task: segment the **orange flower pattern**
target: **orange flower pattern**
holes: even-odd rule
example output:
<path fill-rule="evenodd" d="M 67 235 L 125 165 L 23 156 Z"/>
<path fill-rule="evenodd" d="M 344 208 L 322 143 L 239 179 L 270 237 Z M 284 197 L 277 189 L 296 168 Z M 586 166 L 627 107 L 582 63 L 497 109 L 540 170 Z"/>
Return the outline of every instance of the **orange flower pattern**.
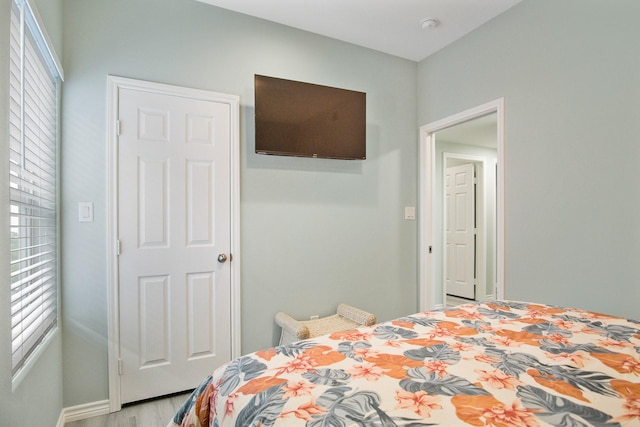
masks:
<path fill-rule="evenodd" d="M 283 397 L 286 399 L 306 395 L 310 395 L 315 385 L 309 383 L 301 380 L 296 382 L 291 381 L 287 383 L 287 384 L 284 388 L 284 393 Z"/>
<path fill-rule="evenodd" d="M 640 421 L 640 397 L 627 399 L 623 406 L 625 413 L 613 419 L 617 422 L 626 423 L 633 421 Z"/>
<path fill-rule="evenodd" d="M 539 425 L 534 416 L 532 410 L 520 407 L 519 402 L 513 402 L 510 406 L 501 404 L 492 406 L 484 411 L 483 416 L 485 418 L 487 426 L 506 427 L 535 427 Z"/>
<path fill-rule="evenodd" d="M 438 396 L 429 396 L 425 391 L 420 391 L 413 393 L 402 390 L 397 390 L 395 398 L 398 402 L 396 408 L 411 410 L 423 418 L 427 418 L 431 417 L 431 411 L 439 409 L 443 409 L 439 403 L 442 399 Z"/>
<path fill-rule="evenodd" d="M 511 301 L 494 301 L 486 303 L 467 304 L 448 310 L 419 313 L 369 327 L 340 332 L 246 355 L 219 368 L 202 383 L 174 417 L 170 426 L 219 427 L 260 425 L 276 427 L 382 425 L 414 425 L 520 427 L 559 425 L 640 426 L 640 322 L 582 310 Z"/>
<path fill-rule="evenodd" d="M 365 363 L 367 364 L 354 365 L 350 370 L 346 371 L 349 374 L 354 378 L 363 378 L 369 381 L 375 381 L 379 379 L 383 374 L 383 369 L 371 363 Z"/>
<path fill-rule="evenodd" d="M 295 410 L 282 412 L 279 418 L 284 418 L 290 415 L 293 415 L 298 418 L 307 421 L 311 419 L 313 415 L 323 414 L 323 409 L 317 406 L 313 400 L 301 405 L 297 408 Z"/>
<path fill-rule="evenodd" d="M 478 375 L 478 380 L 482 382 L 487 384 L 490 388 L 498 389 L 502 389 L 515 390 L 515 387 L 524 384 L 513 376 L 505 374 L 505 373 L 498 369 L 494 369 L 494 370 L 490 372 L 485 370 L 475 370 Z"/>

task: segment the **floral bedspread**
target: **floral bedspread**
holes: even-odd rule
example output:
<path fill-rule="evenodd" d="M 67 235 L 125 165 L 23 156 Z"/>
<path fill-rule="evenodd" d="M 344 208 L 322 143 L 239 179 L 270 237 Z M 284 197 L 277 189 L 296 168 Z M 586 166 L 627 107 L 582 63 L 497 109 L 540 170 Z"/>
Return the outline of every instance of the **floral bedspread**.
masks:
<path fill-rule="evenodd" d="M 441 311 L 419 313 L 377 325 L 337 333 L 243 356 L 218 369 L 202 383 L 176 415 L 169 426 L 305 426 L 309 427 L 386 426 L 604 426 L 640 426 L 640 322 L 574 309 L 511 301 L 498 301 L 478 304 L 469 304 Z"/>

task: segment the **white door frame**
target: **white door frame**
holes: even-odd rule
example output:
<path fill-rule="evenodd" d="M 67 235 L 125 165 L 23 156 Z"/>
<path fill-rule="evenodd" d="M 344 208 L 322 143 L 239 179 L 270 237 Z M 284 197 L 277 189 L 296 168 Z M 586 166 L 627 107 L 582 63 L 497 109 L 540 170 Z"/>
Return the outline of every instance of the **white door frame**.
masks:
<path fill-rule="evenodd" d="M 437 203 L 434 203 L 436 170 L 435 165 L 436 158 L 435 133 L 458 124 L 493 113 L 497 114 L 497 172 L 496 249 L 497 253 L 496 288 L 496 299 L 505 299 L 505 217 L 504 213 L 505 195 L 504 97 L 420 127 L 419 135 L 419 197 L 420 203 L 419 228 L 419 309 L 424 312 L 439 307 L 440 302 L 435 301 L 434 291 L 436 266 L 434 262 L 433 250 L 442 250 L 434 247 L 434 238 L 436 234 L 434 216 Z"/>
<path fill-rule="evenodd" d="M 119 295 L 117 246 L 118 216 L 118 188 L 117 184 L 118 162 L 118 133 L 117 126 L 119 95 L 121 89 L 129 89 L 229 104 L 230 108 L 231 127 L 230 136 L 231 214 L 231 243 L 230 254 L 232 254 L 231 271 L 231 355 L 233 359 L 240 355 L 240 271 L 240 191 L 239 114 L 239 96 L 229 95 L 202 90 L 112 76 L 108 76 L 107 81 L 108 90 L 107 131 L 108 152 L 107 163 L 107 215 L 107 248 L 108 268 L 107 273 L 108 295 L 108 350 L 109 408 L 110 412 L 120 411 L 122 405 L 121 400 L 120 380 L 118 365 L 120 343 L 119 328 Z"/>

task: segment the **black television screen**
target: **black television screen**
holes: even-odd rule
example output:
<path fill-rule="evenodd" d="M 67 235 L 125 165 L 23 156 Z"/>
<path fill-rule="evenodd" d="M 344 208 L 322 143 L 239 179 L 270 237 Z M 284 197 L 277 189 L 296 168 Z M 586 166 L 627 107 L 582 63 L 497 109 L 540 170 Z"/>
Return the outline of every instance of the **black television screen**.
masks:
<path fill-rule="evenodd" d="M 366 159 L 366 93 L 259 75 L 255 75 L 255 139 L 256 153 L 278 155 L 341 159 Z"/>

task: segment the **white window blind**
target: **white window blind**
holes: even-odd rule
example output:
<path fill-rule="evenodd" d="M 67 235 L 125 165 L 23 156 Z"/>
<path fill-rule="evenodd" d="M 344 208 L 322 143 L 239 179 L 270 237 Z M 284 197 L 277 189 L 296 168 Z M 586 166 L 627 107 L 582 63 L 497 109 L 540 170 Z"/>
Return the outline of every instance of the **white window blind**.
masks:
<path fill-rule="evenodd" d="M 25 0 L 13 0 L 10 31 L 10 114 L 9 118 L 10 198 L 10 244 L 11 262 L 10 296 L 12 355 L 12 374 L 16 374 L 40 344 L 57 325 L 57 189 L 56 157 L 57 149 L 57 88 L 61 75 L 48 48 L 46 35 L 41 32 L 37 16 Z"/>

